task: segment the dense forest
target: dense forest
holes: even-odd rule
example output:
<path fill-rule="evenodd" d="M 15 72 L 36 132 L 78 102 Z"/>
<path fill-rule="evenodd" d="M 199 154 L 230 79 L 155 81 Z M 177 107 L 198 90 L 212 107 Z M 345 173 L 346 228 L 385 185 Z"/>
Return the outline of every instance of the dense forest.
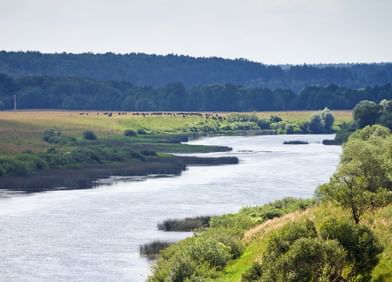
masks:
<path fill-rule="evenodd" d="M 265 88 L 252 88 L 229 84 L 211 84 L 187 88 L 181 83 L 171 83 L 159 88 L 135 86 L 127 82 L 101 81 L 85 78 L 37 76 L 26 76 L 14 78 L 4 74 L 0 74 L 0 109 L 13 109 L 14 94 L 17 96 L 17 109 L 57 109 L 80 110 L 109 110 L 132 111 L 258 111 L 285 110 L 313 110 L 327 107 L 331 109 L 352 109 L 360 100 L 368 100 L 378 102 L 384 99 L 392 100 L 392 85 L 374 86 L 356 90 L 334 85 L 324 86 L 311 86 L 307 87 L 297 94 L 291 90 L 277 89 L 273 90 Z"/>
<path fill-rule="evenodd" d="M 290 89 L 296 93 L 310 85 L 326 86 L 333 84 L 354 89 L 368 86 L 381 85 L 392 82 L 392 64 L 349 64 L 327 65 L 304 65 L 290 66 L 266 65 L 242 59 L 232 60 L 214 57 L 210 58 L 195 58 L 187 56 L 169 55 L 163 56 L 132 53 L 122 55 L 110 53 L 100 54 L 87 53 L 79 54 L 64 53 L 52 54 L 45 54 L 38 52 L 12 52 L 0 51 L 0 72 L 14 76 L 39 75 L 57 77 L 81 77 L 102 80 L 125 81 L 137 86 L 161 87 L 173 82 L 181 82 L 187 88 L 200 85 L 215 84 L 227 84 L 242 85 L 246 87 L 259 87 L 273 89 L 281 88 Z"/>

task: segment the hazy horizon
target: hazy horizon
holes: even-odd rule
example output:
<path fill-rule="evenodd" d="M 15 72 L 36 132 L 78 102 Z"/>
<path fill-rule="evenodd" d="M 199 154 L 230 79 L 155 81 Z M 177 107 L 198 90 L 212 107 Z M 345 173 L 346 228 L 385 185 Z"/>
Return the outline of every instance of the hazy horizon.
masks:
<path fill-rule="evenodd" d="M 0 49 L 11 51 L 37 51 L 45 53 L 101 53 L 112 52 L 118 54 L 139 53 L 165 55 L 176 54 L 197 57 L 218 57 L 230 59 L 242 58 L 266 64 L 292 64 L 381 63 L 392 61 L 392 54 L 390 50 L 392 43 L 392 17 L 388 14 L 392 9 L 392 1 L 386 0 L 248 0 L 244 1 L 234 0 L 116 0 L 111 1 L 71 0 L 66 1 L 40 0 L 0 0 Z"/>

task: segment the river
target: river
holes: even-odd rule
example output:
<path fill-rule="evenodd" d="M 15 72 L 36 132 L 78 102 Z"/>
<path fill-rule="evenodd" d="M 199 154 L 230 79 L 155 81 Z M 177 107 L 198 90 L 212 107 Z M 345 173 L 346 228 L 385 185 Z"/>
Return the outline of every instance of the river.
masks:
<path fill-rule="evenodd" d="M 323 146 L 320 140 L 333 138 L 326 135 L 279 135 L 275 136 L 230 137 L 212 137 L 195 140 L 189 143 L 231 146 L 233 152 L 202 154 L 206 156 L 236 156 L 241 160 L 239 165 L 191 167 L 180 176 L 172 177 L 154 177 L 146 179 L 120 180 L 110 184 L 103 184 L 94 189 L 45 192 L 28 195 L 16 195 L 0 199 L 0 281 L 145 281 L 149 273 L 150 265 L 147 260 L 139 256 L 138 246 L 156 239 L 165 240 L 176 240 L 189 236 L 189 233 L 166 233 L 158 231 L 156 227 L 157 223 L 168 218 L 179 218 L 201 215 L 215 215 L 238 211 L 242 206 L 258 205 L 288 196 L 303 197 L 311 197 L 316 187 L 320 184 L 327 181 L 337 167 L 341 150 L 340 146 Z M 282 145 L 285 140 L 308 140 L 310 145 Z"/>

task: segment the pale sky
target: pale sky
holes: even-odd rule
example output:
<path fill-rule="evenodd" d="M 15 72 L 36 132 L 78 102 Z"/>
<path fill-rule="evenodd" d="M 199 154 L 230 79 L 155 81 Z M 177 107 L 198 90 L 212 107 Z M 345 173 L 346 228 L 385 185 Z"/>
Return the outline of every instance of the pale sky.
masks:
<path fill-rule="evenodd" d="M 365 62 L 392 62 L 392 0 L 0 0 L 0 50 L 33 50 L 45 52 L 104 52 L 125 53 L 136 52 L 166 54 L 170 53 L 204 57 L 215 56 L 229 58 L 245 58 L 269 64 L 302 63 Z"/>

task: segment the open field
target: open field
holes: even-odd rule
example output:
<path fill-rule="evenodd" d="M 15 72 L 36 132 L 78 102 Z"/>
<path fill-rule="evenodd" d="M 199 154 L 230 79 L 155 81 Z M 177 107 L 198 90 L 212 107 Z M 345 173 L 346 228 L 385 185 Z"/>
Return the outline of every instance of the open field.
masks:
<path fill-rule="evenodd" d="M 9 111 L 5 112 L 0 112 L 0 154 L 11 154 L 25 150 L 40 151 L 44 151 L 51 146 L 42 140 L 42 132 L 51 128 L 62 131 L 64 135 L 81 138 L 82 132 L 86 130 L 91 130 L 95 132 L 99 138 L 117 138 L 123 136 L 124 130 L 129 129 L 135 130 L 142 129 L 151 134 L 179 134 L 189 131 L 192 127 L 204 125 L 216 126 L 219 122 L 215 119 L 202 116 L 164 115 L 160 116 L 156 115 L 134 115 L 131 113 L 121 115 L 115 111 L 111 117 L 99 112 L 84 112 L 82 116 L 80 112 L 66 111 L 20 111 L 14 112 Z M 251 113 L 263 118 L 268 118 L 272 115 L 280 116 L 283 120 L 294 121 L 303 121 L 308 120 L 315 113 L 312 111 L 293 111 L 291 112 L 269 112 Z M 351 111 L 335 111 L 336 123 L 346 122 L 351 120 Z M 230 113 L 218 113 L 219 116 L 226 116 Z M 222 125 L 227 121 L 221 121 Z"/>

